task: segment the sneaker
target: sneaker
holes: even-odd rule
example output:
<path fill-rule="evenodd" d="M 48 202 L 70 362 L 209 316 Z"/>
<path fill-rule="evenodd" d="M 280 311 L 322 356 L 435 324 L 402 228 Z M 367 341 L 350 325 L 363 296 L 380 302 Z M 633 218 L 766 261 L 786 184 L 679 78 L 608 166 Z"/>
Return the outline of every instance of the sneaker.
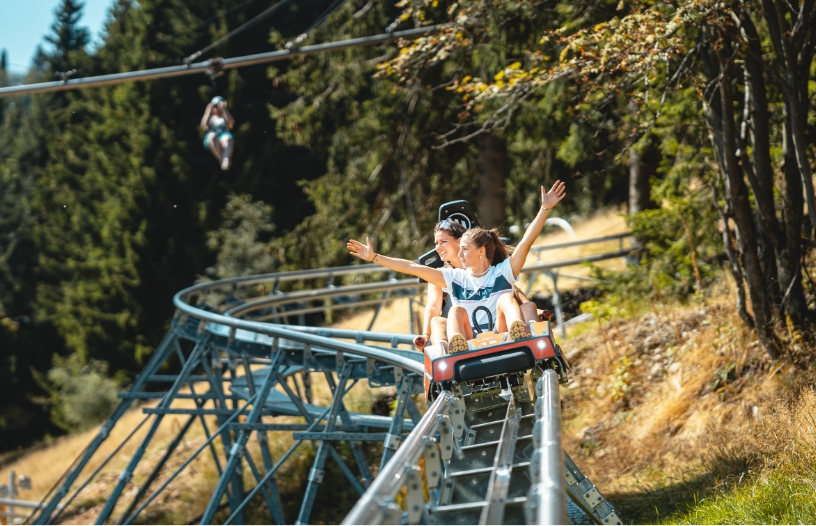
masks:
<path fill-rule="evenodd" d="M 512 323 L 509 331 L 511 339 L 515 341 L 532 337 L 532 334 L 528 325 L 521 320 L 517 320 Z"/>
<path fill-rule="evenodd" d="M 226 157 L 222 159 L 221 168 L 224 172 L 225 171 L 229 170 L 230 166 L 230 158 Z"/>
<path fill-rule="evenodd" d="M 455 334 L 450 338 L 449 343 L 449 354 L 459 353 L 468 350 L 468 346 L 467 341 L 463 335 L 459 334 Z"/>

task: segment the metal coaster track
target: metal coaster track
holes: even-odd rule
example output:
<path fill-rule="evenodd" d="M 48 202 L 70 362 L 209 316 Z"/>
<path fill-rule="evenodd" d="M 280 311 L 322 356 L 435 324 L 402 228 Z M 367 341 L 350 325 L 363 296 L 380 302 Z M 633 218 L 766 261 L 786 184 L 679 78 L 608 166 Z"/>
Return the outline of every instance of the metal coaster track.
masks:
<path fill-rule="evenodd" d="M 345 523 L 564 523 L 564 491 L 597 524 L 620 522 L 615 512 L 561 450 L 558 396 L 553 371 L 544 371 L 533 399 L 525 388 L 515 387 L 509 399 L 448 392 L 441 394 L 423 416 L 413 397 L 423 392 L 423 354 L 399 346 L 410 346 L 414 336 L 272 323 L 265 320 L 299 318 L 306 312 L 380 304 L 399 296 L 413 298 L 424 287 L 415 280 L 393 280 L 393 274 L 373 264 L 235 278 L 194 285 L 175 294 L 176 312 L 169 331 L 112 414 L 32 520 L 36 525 L 70 520 L 71 505 L 126 443 L 138 436 L 141 442 L 116 481 L 95 522 L 125 524 L 146 520 L 141 515 L 200 454 L 211 456 L 220 477 L 200 522 L 245 523 L 248 502 L 262 498 L 276 524 L 309 523 L 328 462 L 335 462 L 348 484 L 362 496 Z M 315 455 L 297 517 L 285 516 L 275 475 L 286 468 L 294 452 L 307 441 L 314 445 Z M 372 387 L 396 386 L 396 408 L 393 418 L 350 411 L 348 393 L 362 379 Z M 145 432 L 135 429 L 92 471 L 89 464 L 119 421 L 137 400 L 155 400 L 155 407 L 143 407 Z M 166 415 L 180 415 L 183 422 L 157 460 L 145 456 Z M 291 432 L 295 443 L 276 459 L 272 457 L 268 432 Z M 201 425 L 205 440 L 189 454 L 177 451 L 195 422 Z M 326 286 L 286 293 L 279 291 L 282 282 L 325 280 Z M 334 286 L 336 276 L 369 277 L 375 273 L 387 273 L 384 281 Z M 629 253 L 618 251 L 546 264 L 553 269 L 584 260 L 612 259 Z M 362 443 L 382 443 L 379 476 L 372 477 L 370 451 Z M 315 378 L 322 378 L 331 397 L 326 405 L 318 405 L 312 394 Z M 171 474 L 167 462 L 175 455 L 186 459 Z M 352 454 L 345 460 L 336 447 L 344 441 Z M 394 497 L 407 484 L 405 502 Z M 542 263 L 521 272 L 541 271 Z M 264 295 L 254 298 L 260 284 Z"/>

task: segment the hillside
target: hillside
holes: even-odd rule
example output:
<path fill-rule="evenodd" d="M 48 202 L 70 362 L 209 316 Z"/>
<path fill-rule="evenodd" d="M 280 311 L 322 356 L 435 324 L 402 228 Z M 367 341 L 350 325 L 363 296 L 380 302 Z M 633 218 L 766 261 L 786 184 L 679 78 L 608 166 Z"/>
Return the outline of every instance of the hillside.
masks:
<path fill-rule="evenodd" d="M 570 328 L 568 338 L 560 342 L 572 366 L 573 381 L 562 389 L 565 449 L 605 495 L 618 506 L 627 522 L 695 521 L 690 505 L 754 479 L 762 472 L 752 445 L 762 439 L 762 428 L 775 418 L 775 404 L 801 389 L 812 376 L 807 369 L 772 362 L 734 312 L 730 281 L 723 279 L 705 296 L 686 304 L 632 304 L 616 318 L 590 321 Z M 60 438 L 38 447 L 0 468 L 0 477 L 7 478 L 9 470 L 31 477 L 33 490 L 21 492 L 20 499 L 39 500 L 98 430 L 94 429 Z M 202 512 L 218 476 L 210 458 L 203 455 L 170 486 L 142 521 L 182 523 L 196 519 Z M 132 440 L 77 499 L 62 521 L 73 523 L 93 522 L 108 491 L 137 445 Z M 297 506 L 310 449 L 297 450 L 302 462 L 278 479 L 286 503 Z M 394 301 L 379 314 L 374 330 L 404 332 L 408 326 L 407 300 Z M 576 230 L 580 237 L 595 237 L 622 230 L 623 222 L 611 211 L 581 224 Z M 352 409 L 367 412 L 388 399 L 393 389 L 373 391 L 361 384 L 353 389 Z M 167 416 L 145 458 L 158 458 L 165 450 L 174 430 L 183 424 L 180 416 Z M 143 419 L 140 408 L 130 410 L 98 456 L 98 462 Z M 162 474 L 170 474 L 205 438 L 198 422 Z M 356 328 L 367 326 L 373 313 L 363 312 L 338 321 L 337 327 Z M 273 441 L 273 456 L 279 456 L 292 443 L 291 436 L 278 434 Z M 564 241 L 561 233 L 544 236 L 539 242 L 549 244 Z M 133 479 L 143 480 L 148 471 L 142 466 Z M 319 494 L 319 498 L 350 498 L 341 492 L 336 495 Z M 558 253 L 553 259 L 564 259 L 578 254 Z M 317 400 L 326 400 L 329 392 L 317 391 Z M 263 508 L 254 511 L 259 521 L 265 517 Z M 145 434 L 143 428 L 134 435 L 137 439 Z M 785 432 L 787 424 L 777 427 L 781 434 Z M 212 430 L 215 418 L 208 418 Z M 575 274 L 589 271 L 580 267 Z"/>

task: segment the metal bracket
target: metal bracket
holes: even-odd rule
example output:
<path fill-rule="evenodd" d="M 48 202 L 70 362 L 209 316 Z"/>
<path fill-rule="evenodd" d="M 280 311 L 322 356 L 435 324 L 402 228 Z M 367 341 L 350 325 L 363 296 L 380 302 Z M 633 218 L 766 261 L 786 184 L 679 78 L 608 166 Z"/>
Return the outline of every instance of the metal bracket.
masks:
<path fill-rule="evenodd" d="M 576 484 L 578 482 L 570 470 L 566 469 L 568 470 L 565 470 L 565 480 L 568 486 L 572 486 Z"/>
<path fill-rule="evenodd" d="M 402 381 L 404 373 L 402 367 L 396 366 L 394 366 L 394 378 L 396 383 L 400 383 Z"/>
<path fill-rule="evenodd" d="M 426 438 L 425 443 L 425 466 L 427 483 L 429 490 L 437 488 L 438 485 L 441 478 L 442 468 L 438 447 L 436 442 Z"/>
<path fill-rule="evenodd" d="M 402 524 L 402 519 L 403 513 L 397 503 L 391 500 L 381 505 L 383 514 L 382 524 L 386 524 L 397 525 Z"/>
<path fill-rule="evenodd" d="M 449 460 L 452 456 L 454 448 L 454 440 L 451 423 L 447 415 L 438 415 L 437 417 L 440 429 L 440 443 L 441 455 L 443 460 Z"/>
<path fill-rule="evenodd" d="M 394 450 L 398 449 L 402 439 L 401 435 L 387 433 L 384 443 L 384 447 L 390 449 Z"/>
<path fill-rule="evenodd" d="M 419 466 L 411 466 L 407 471 L 407 478 L 406 483 L 407 491 L 406 506 L 407 504 L 408 523 L 412 525 L 418 524 L 421 518 L 424 505 L 424 498 Z"/>
<path fill-rule="evenodd" d="M 586 501 L 588 505 L 594 508 L 604 500 L 597 488 L 593 485 L 589 490 L 583 493 L 583 496 Z"/>
<path fill-rule="evenodd" d="M 341 351 L 337 351 L 336 354 L 336 367 L 339 372 L 342 368 L 344 363 L 344 353 Z"/>
<path fill-rule="evenodd" d="M 454 431 L 454 435 L 457 439 L 463 436 L 465 429 L 465 424 L 464 420 L 465 412 L 465 405 L 462 397 L 458 397 L 449 412 Z"/>
<path fill-rule="evenodd" d="M 319 484 L 322 483 L 324 475 L 324 471 L 313 467 L 310 471 L 308 477 L 308 482 L 314 482 Z"/>
<path fill-rule="evenodd" d="M 623 523 L 615 511 L 611 512 L 608 515 L 602 519 L 603 524 L 610 524 L 619 525 Z"/>
<path fill-rule="evenodd" d="M 235 442 L 230 450 L 230 456 L 239 456 L 243 454 L 244 448 L 240 444 L 236 443 Z"/>
<path fill-rule="evenodd" d="M 367 373 L 369 376 L 373 375 L 376 369 L 375 359 L 371 358 L 367 358 L 366 361 L 366 367 Z"/>
<path fill-rule="evenodd" d="M 304 346 L 303 353 L 303 357 L 304 365 L 308 362 L 312 360 L 313 357 L 312 352 L 311 345 L 309 344 L 305 344 Z"/>
<path fill-rule="evenodd" d="M 539 497 L 537 489 L 537 483 L 533 483 L 528 491 L 527 498 L 523 506 L 524 514 L 527 524 L 536 524 L 537 516 L 536 518 L 539 502 Z"/>
<path fill-rule="evenodd" d="M 540 478 L 541 465 L 540 461 L 540 457 L 541 453 L 540 449 L 535 449 L 531 457 L 530 462 L 529 469 L 529 473 L 531 480 L 534 484 L 539 482 Z"/>

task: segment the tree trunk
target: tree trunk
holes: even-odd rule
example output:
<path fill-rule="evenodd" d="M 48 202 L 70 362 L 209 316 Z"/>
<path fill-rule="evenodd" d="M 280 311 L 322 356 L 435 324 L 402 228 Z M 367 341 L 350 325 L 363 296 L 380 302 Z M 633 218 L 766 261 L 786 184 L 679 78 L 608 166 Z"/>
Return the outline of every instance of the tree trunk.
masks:
<path fill-rule="evenodd" d="M 808 89 L 808 82 L 816 41 L 812 33 L 814 22 L 814 2 L 807 0 L 801 6 L 803 20 L 798 20 L 797 14 L 791 12 L 786 3 L 769 0 L 762 0 L 763 9 L 772 43 L 782 70 L 780 86 L 786 106 L 789 111 L 790 137 L 796 163 L 802 183 L 812 228 L 816 228 L 816 200 L 810 167 L 806 154 L 807 144 L 807 119 L 809 106 Z M 790 27 L 788 16 L 796 20 L 797 29 Z"/>
<path fill-rule="evenodd" d="M 490 133 L 486 133 L 481 136 L 479 144 L 480 150 L 478 162 L 479 182 L 476 207 L 479 222 L 485 228 L 495 228 L 503 226 L 506 220 L 505 205 L 505 182 L 508 176 L 509 166 L 506 144 L 503 138 Z"/>
<path fill-rule="evenodd" d="M 770 326 L 770 304 L 767 293 L 767 284 L 762 271 L 757 240 L 757 234 L 747 188 L 738 162 L 732 81 L 732 67 L 730 61 L 731 47 L 721 35 L 713 35 L 724 45 L 716 49 L 717 57 L 719 61 L 719 69 L 710 80 L 716 81 L 719 94 L 719 103 L 716 108 L 712 105 L 713 117 L 719 120 L 722 137 L 722 153 L 720 161 L 725 178 L 727 195 L 736 225 L 742 272 L 747 284 L 752 307 L 756 330 L 763 345 L 772 358 L 777 357 Z"/>
<path fill-rule="evenodd" d="M 800 268 L 801 250 L 801 239 L 804 201 L 802 184 L 793 150 L 791 146 L 792 140 L 788 118 L 789 112 L 786 105 L 786 117 L 783 138 L 783 172 L 785 181 L 783 218 L 786 232 L 785 249 L 782 254 L 780 269 L 780 285 L 783 296 L 783 309 L 797 327 L 805 321 L 807 314 L 807 302 L 804 295 L 804 290 Z"/>
<path fill-rule="evenodd" d="M 771 162 L 770 143 L 771 128 L 763 66 L 759 59 L 762 55 L 761 41 L 754 23 L 747 12 L 743 12 L 739 20 L 743 36 L 749 51 L 745 57 L 746 99 L 746 110 L 750 107 L 750 119 L 745 119 L 753 147 L 753 167 L 756 175 L 751 179 L 751 170 L 746 170 L 752 185 L 758 208 L 767 230 L 767 237 L 772 244 L 776 255 L 777 281 L 773 288 L 774 300 L 797 326 L 804 322 L 807 306 L 799 272 L 804 198 L 802 185 L 791 135 L 792 123 L 792 111 L 787 103 L 783 105 L 785 118 L 783 137 L 784 209 L 782 226 L 778 221 L 773 197 L 774 175 Z M 743 152 L 747 149 L 741 145 Z"/>
<path fill-rule="evenodd" d="M 633 144 L 628 151 L 629 156 L 628 160 L 629 170 L 629 190 L 628 213 L 633 214 L 651 208 L 653 204 L 650 197 L 650 190 L 649 179 L 656 171 L 656 167 L 652 166 L 652 163 L 645 163 L 643 153 Z M 637 103 L 631 100 L 628 106 L 630 113 L 634 113 L 637 109 Z"/>

